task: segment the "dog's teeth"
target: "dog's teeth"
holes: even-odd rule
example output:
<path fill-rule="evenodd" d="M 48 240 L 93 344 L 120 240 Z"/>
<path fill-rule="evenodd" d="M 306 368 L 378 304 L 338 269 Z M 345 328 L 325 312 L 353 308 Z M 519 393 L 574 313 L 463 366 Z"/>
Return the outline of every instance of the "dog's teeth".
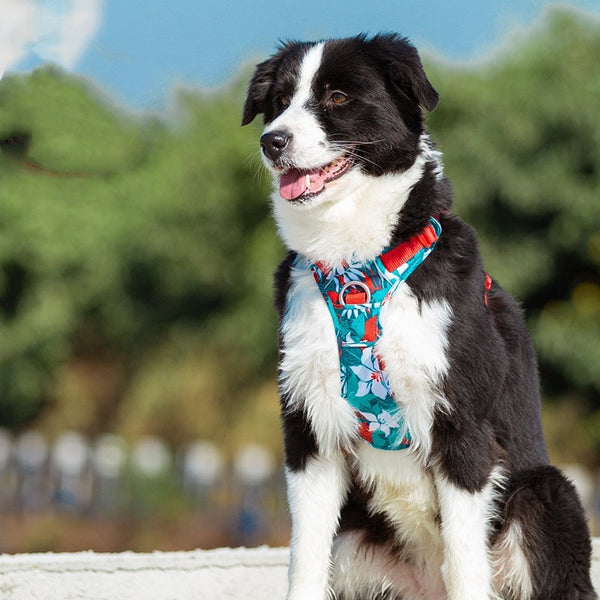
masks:
<path fill-rule="evenodd" d="M 309 174 L 306 174 L 306 187 L 309 191 L 311 183 Z"/>

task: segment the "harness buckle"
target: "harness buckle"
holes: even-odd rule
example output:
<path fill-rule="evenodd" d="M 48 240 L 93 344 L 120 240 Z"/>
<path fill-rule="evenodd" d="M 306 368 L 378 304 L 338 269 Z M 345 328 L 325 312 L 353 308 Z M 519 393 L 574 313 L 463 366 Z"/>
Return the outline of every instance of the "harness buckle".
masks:
<path fill-rule="evenodd" d="M 365 293 L 366 297 L 365 301 L 360 304 L 366 304 L 370 303 L 371 299 L 371 292 L 367 285 L 360 281 L 350 281 L 343 286 L 339 293 L 339 301 L 342 306 L 346 306 L 345 294 L 348 290 L 353 287 L 358 287 L 362 289 Z"/>

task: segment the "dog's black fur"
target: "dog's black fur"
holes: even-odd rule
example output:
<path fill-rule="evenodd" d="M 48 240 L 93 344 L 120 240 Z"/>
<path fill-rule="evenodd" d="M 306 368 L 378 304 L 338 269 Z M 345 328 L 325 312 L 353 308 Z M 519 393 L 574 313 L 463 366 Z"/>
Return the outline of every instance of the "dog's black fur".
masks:
<path fill-rule="evenodd" d="M 589 577 L 591 547 L 586 521 L 575 490 L 556 468 L 549 466 L 540 417 L 540 399 L 536 359 L 520 306 L 495 282 L 485 290 L 485 274 L 474 230 L 451 212 L 453 198 L 450 182 L 437 174 L 438 165 L 432 160 L 426 164 L 422 175 L 399 212 L 390 240 L 382 240 L 382 246 L 406 241 L 425 227 L 432 214 L 440 220 L 443 232 L 432 255 L 409 277 L 408 286 L 421 304 L 444 299 L 452 309 L 452 321 L 447 333 L 449 370 L 443 381 L 443 393 L 453 410 L 436 410 L 432 426 L 432 449 L 426 461 L 462 491 L 480 492 L 488 481 L 493 468 L 500 465 L 507 479 L 499 498 L 498 516 L 489 531 L 490 549 L 512 522 L 519 522 L 523 535 L 524 552 L 529 563 L 533 592 L 529 600 L 589 600 L 596 598 Z M 426 132 L 423 114 L 436 108 L 439 96 L 426 77 L 416 50 L 396 34 L 327 41 L 313 84 L 311 110 L 330 140 L 355 140 L 358 169 L 372 177 L 406 171 L 420 153 L 419 141 Z M 273 57 L 259 65 L 250 84 L 242 124 L 250 123 L 258 113 L 263 113 L 267 125 L 287 109 L 282 99 L 294 95 L 301 60 L 313 43 L 287 43 Z M 369 502 L 373 491 L 353 478 L 341 515 L 338 532 L 366 530 L 368 543 L 398 545 L 393 525 L 384 513 L 372 511 Z M 308 415 L 283 392 L 281 397 L 287 468 L 291 472 L 300 472 L 321 451 Z M 281 322 L 285 318 L 291 267 L 298 253 L 293 247 L 276 273 L 275 301 Z M 326 94 L 339 88 L 353 100 L 343 106 L 331 106 Z"/>

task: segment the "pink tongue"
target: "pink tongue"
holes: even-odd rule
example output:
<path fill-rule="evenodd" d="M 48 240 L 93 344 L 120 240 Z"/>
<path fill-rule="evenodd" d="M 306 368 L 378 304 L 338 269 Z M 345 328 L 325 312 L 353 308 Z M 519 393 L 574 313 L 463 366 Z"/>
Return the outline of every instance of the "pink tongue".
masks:
<path fill-rule="evenodd" d="M 308 172 L 302 172 L 297 169 L 292 169 L 280 177 L 280 196 L 284 199 L 291 201 L 296 199 L 306 192 L 309 187 L 307 180 L 310 180 L 310 193 L 317 193 L 321 191 L 325 184 L 323 175 L 321 175 L 320 169 Z"/>

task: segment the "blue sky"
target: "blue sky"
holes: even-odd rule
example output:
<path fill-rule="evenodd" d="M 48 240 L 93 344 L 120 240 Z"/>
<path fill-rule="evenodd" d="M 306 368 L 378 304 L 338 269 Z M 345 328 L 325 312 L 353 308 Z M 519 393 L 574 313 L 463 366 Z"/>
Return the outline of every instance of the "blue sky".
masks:
<path fill-rule="evenodd" d="M 474 61 L 487 57 L 513 33 L 533 25 L 552 2 L 541 0 L 352 0 L 337 3 L 320 0 L 289 0 L 254 2 L 243 0 L 208 2 L 199 0 L 0 0 L 5 24 L 11 22 L 36 23 L 15 44 L 21 43 L 20 53 L 10 53 L 0 44 L 0 71 L 27 71 L 44 62 L 54 62 L 71 71 L 90 77 L 118 101 L 132 108 L 162 109 L 167 104 L 170 90 L 179 83 L 207 88 L 221 85 L 240 71 L 241 67 L 262 58 L 274 50 L 279 38 L 313 39 L 384 30 L 397 31 L 409 37 L 422 51 L 453 61 Z M 562 4 L 579 8 L 600 18 L 600 2 L 596 0 L 572 0 Z M 23 7 L 31 9 L 26 15 Z"/>

